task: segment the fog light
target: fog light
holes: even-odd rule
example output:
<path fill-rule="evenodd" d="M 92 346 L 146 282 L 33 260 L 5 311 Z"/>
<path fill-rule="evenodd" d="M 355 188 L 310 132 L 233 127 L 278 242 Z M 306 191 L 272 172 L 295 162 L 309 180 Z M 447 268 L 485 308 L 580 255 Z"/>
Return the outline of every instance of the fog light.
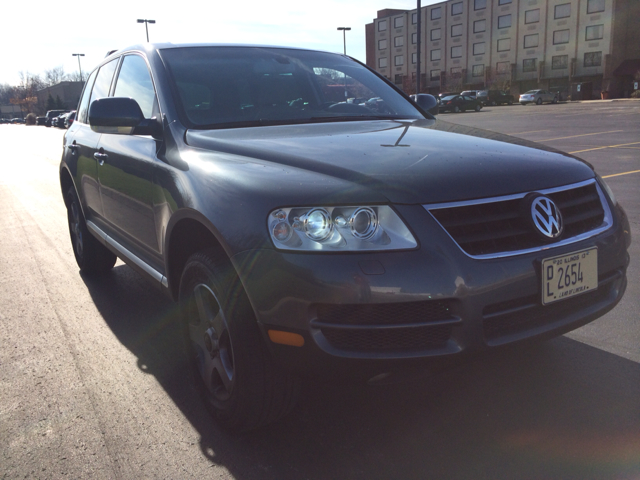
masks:
<path fill-rule="evenodd" d="M 291 236 L 292 232 L 291 226 L 285 222 L 278 222 L 273 228 L 273 234 L 274 238 L 281 242 L 285 243 Z"/>

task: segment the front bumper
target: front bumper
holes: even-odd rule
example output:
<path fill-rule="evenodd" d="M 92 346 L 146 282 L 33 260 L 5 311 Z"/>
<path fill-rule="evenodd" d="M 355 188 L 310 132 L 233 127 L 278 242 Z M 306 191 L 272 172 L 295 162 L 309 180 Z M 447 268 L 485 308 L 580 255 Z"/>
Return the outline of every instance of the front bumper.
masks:
<path fill-rule="evenodd" d="M 593 238 L 558 248 L 512 257 L 487 260 L 472 259 L 460 250 L 422 206 L 401 206 L 396 209 L 412 228 L 421 245 L 416 250 L 379 253 L 301 254 L 267 250 L 246 251 L 235 256 L 233 260 L 253 306 L 258 321 L 265 334 L 270 328 L 301 334 L 305 341 L 302 348 L 268 343 L 275 356 L 286 366 L 298 370 L 320 372 L 361 372 L 370 375 L 427 361 L 457 357 L 521 341 L 559 335 L 592 321 L 613 308 L 622 297 L 626 287 L 626 270 L 628 263 L 628 222 L 622 208 L 615 207 L 613 227 Z M 591 247 L 598 246 L 598 290 L 546 306 L 541 306 L 540 269 L 542 259 Z"/>

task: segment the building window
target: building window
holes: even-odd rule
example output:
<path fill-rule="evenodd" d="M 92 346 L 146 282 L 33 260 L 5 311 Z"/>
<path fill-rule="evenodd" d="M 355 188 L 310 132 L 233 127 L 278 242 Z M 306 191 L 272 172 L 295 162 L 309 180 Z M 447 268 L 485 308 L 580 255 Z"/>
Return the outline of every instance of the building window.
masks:
<path fill-rule="evenodd" d="M 586 36 L 585 40 L 588 41 L 602 39 L 604 30 L 604 25 L 595 25 L 593 26 L 587 26 L 586 29 Z"/>
<path fill-rule="evenodd" d="M 560 55 L 558 56 L 553 56 L 552 59 L 552 69 L 556 70 L 557 69 L 564 69 L 568 68 L 568 55 Z"/>
<path fill-rule="evenodd" d="M 401 74 L 396 74 L 394 78 L 394 83 L 397 84 L 402 84 L 403 82 L 403 75 Z"/>
<path fill-rule="evenodd" d="M 524 59 L 523 62 L 523 72 L 535 72 L 536 70 L 536 60 L 538 59 Z"/>
<path fill-rule="evenodd" d="M 486 7 L 487 0 L 474 0 L 474 9 L 477 10 L 485 9 Z"/>
<path fill-rule="evenodd" d="M 450 74 L 452 78 L 460 78 L 462 75 L 462 68 L 460 67 L 454 67 L 450 69 Z"/>
<path fill-rule="evenodd" d="M 456 37 L 461 36 L 463 32 L 463 28 L 462 24 L 458 24 L 456 25 L 452 25 L 451 30 L 451 37 Z"/>
<path fill-rule="evenodd" d="M 567 30 L 562 30 L 554 31 L 553 34 L 553 44 L 555 45 L 560 44 L 564 44 L 569 43 L 570 31 L 571 30 L 565 29 Z"/>
<path fill-rule="evenodd" d="M 412 35 L 412 39 L 411 40 L 412 44 L 417 44 L 417 33 L 413 33 Z"/>
<path fill-rule="evenodd" d="M 496 70 L 498 74 L 506 74 L 510 72 L 510 62 L 506 61 L 508 62 L 498 62 L 496 65 Z"/>
<path fill-rule="evenodd" d="M 416 64 L 417 62 L 417 53 L 412 53 L 412 64 Z"/>
<path fill-rule="evenodd" d="M 512 2 L 512 0 L 499 0 L 499 5 L 511 4 Z"/>
<path fill-rule="evenodd" d="M 430 50 L 430 60 L 433 61 L 437 61 L 441 59 L 441 51 L 440 49 Z"/>
<path fill-rule="evenodd" d="M 379 68 L 386 68 L 388 64 L 387 62 L 387 58 L 380 58 L 378 61 Z"/>
<path fill-rule="evenodd" d="M 451 14 L 452 16 L 459 15 L 463 13 L 463 2 L 459 2 L 451 5 Z"/>
<path fill-rule="evenodd" d="M 404 65 L 404 60 L 403 55 L 399 55 L 394 57 L 394 65 L 396 66 L 400 66 Z"/>
<path fill-rule="evenodd" d="M 602 52 L 589 52 L 584 54 L 584 67 L 594 67 L 602 65 Z"/>
<path fill-rule="evenodd" d="M 566 3 L 568 4 L 563 4 L 555 6 L 554 15 L 554 19 L 558 19 L 563 18 L 570 17 L 571 13 L 571 4 Z"/>
<path fill-rule="evenodd" d="M 430 71 L 430 79 L 431 81 L 438 80 L 440 79 L 441 71 L 438 69 L 434 69 Z"/>
<path fill-rule="evenodd" d="M 451 47 L 451 58 L 458 58 L 462 57 L 462 46 L 453 46 L 455 47 Z"/>
<path fill-rule="evenodd" d="M 386 31 L 387 29 L 387 21 L 385 20 L 383 20 L 378 22 L 378 31 Z"/>
<path fill-rule="evenodd" d="M 436 20 L 441 18 L 441 7 L 436 7 L 438 8 L 434 8 L 431 10 L 431 14 L 430 16 L 431 20 Z"/>
<path fill-rule="evenodd" d="M 527 24 L 536 23 L 540 21 L 540 9 L 536 9 L 534 10 L 530 10 L 525 12 L 525 24 Z"/>
<path fill-rule="evenodd" d="M 430 39 L 433 41 L 440 40 L 441 38 L 441 29 L 437 28 L 439 29 L 432 29 L 430 33 Z"/>
<path fill-rule="evenodd" d="M 605 10 L 605 0 L 588 0 L 587 3 L 587 13 L 589 14 L 594 13 L 601 12 Z"/>
<path fill-rule="evenodd" d="M 484 65 L 473 65 L 472 68 L 472 76 L 475 77 L 482 77 L 484 74 Z"/>
<path fill-rule="evenodd" d="M 499 16 L 498 19 L 498 28 L 500 29 L 507 28 L 511 26 L 511 15 L 509 14 L 510 15 Z"/>
<path fill-rule="evenodd" d="M 417 24 L 418 17 L 417 13 L 412 13 L 412 24 Z"/>
<path fill-rule="evenodd" d="M 399 28 L 404 27 L 404 17 L 398 17 L 394 19 L 394 28 Z"/>
<path fill-rule="evenodd" d="M 481 43 L 477 43 L 473 44 L 473 54 L 476 55 L 481 55 L 485 53 L 485 42 L 479 42 Z"/>
<path fill-rule="evenodd" d="M 524 48 L 533 48 L 538 46 L 539 44 L 539 34 L 533 34 L 529 35 L 525 35 L 524 38 Z"/>
<path fill-rule="evenodd" d="M 378 41 L 378 49 L 381 50 L 385 50 L 387 47 L 387 41 L 386 39 L 382 39 Z"/>
<path fill-rule="evenodd" d="M 505 51 L 509 51 L 510 49 L 510 38 L 505 38 L 507 39 L 502 39 L 498 40 L 497 45 L 497 51 L 500 52 Z"/>
<path fill-rule="evenodd" d="M 402 47 L 404 44 L 404 37 L 402 36 L 396 36 L 398 37 L 394 37 L 394 46 L 397 47 Z"/>
<path fill-rule="evenodd" d="M 474 33 L 478 33 L 486 31 L 486 20 L 482 19 L 484 20 L 479 20 L 474 22 L 474 30 L 473 28 Z"/>

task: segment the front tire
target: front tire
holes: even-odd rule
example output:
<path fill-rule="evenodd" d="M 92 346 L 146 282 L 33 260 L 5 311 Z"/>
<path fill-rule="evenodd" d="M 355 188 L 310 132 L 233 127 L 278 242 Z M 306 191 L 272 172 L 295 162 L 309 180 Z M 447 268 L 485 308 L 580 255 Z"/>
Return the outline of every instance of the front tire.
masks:
<path fill-rule="evenodd" d="M 481 108 L 482 108 L 481 105 L 476 105 L 475 110 L 476 112 L 480 112 Z"/>
<path fill-rule="evenodd" d="M 207 250 L 191 255 L 184 268 L 179 287 L 180 308 L 195 382 L 210 413 L 223 428 L 233 431 L 247 431 L 275 422 L 289 412 L 295 405 L 299 391 L 299 381 L 295 376 L 277 366 L 268 351 L 260 332 L 251 306 L 237 274 L 225 255 L 215 250 Z"/>
<path fill-rule="evenodd" d="M 71 187 L 67 193 L 67 209 L 69 230 L 75 258 L 78 266 L 81 272 L 89 274 L 102 274 L 112 269 L 115 264 L 117 257 L 94 237 L 88 230 L 75 188 Z"/>

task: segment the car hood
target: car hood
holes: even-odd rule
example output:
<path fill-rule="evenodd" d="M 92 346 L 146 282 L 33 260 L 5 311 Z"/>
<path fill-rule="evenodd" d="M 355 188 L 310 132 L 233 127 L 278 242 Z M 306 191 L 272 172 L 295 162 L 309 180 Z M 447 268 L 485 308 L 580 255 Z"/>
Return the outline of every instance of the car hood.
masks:
<path fill-rule="evenodd" d="M 184 138 L 189 146 L 210 151 L 241 156 L 243 161 L 267 162 L 326 175 L 372 189 L 393 203 L 408 204 L 446 202 L 511 194 L 570 184 L 595 177 L 591 166 L 584 161 L 542 145 L 501 134 L 453 124 L 439 120 L 423 120 L 403 121 L 385 120 L 207 130 L 188 130 Z"/>

